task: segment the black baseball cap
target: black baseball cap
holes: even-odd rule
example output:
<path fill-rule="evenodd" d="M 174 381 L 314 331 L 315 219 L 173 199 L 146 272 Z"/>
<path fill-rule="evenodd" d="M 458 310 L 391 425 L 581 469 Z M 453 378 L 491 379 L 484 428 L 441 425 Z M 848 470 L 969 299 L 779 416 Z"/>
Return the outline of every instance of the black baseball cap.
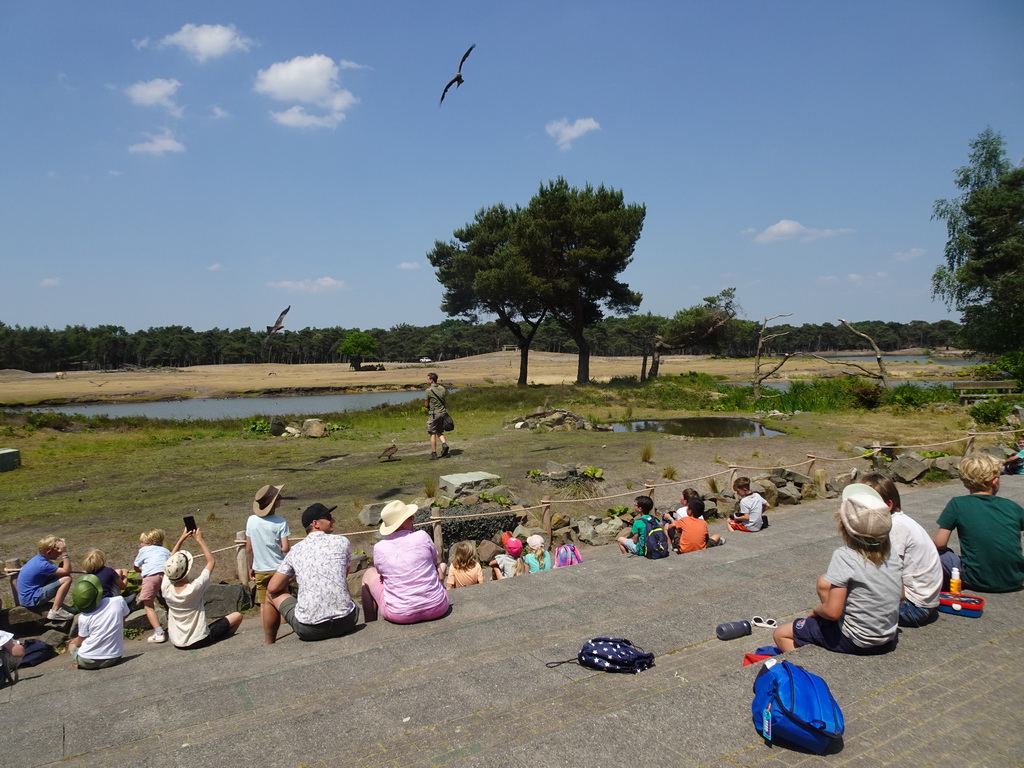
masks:
<path fill-rule="evenodd" d="M 331 514 L 338 506 L 334 506 L 329 508 L 320 503 L 315 503 L 307 507 L 302 514 L 302 524 L 303 528 L 309 528 L 314 521 L 322 519 L 332 519 Z"/>

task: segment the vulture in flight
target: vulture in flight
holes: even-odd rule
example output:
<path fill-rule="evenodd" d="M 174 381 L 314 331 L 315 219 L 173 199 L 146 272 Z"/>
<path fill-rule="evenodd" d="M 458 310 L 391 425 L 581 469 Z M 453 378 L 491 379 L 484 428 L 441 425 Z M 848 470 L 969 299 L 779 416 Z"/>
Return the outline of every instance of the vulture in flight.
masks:
<path fill-rule="evenodd" d="M 455 84 L 458 89 L 464 81 L 461 72 L 462 67 L 468 57 L 476 45 L 472 44 L 462 57 L 456 74 L 446 85 L 442 94 L 439 104 L 442 103 L 449 89 Z"/>

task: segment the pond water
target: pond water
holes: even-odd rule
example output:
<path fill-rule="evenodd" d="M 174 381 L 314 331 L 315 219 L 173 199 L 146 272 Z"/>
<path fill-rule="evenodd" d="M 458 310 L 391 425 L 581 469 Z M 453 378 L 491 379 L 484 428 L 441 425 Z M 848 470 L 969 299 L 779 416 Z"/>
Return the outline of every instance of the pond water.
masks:
<path fill-rule="evenodd" d="M 927 355 L 883 355 L 882 358 L 884 363 L 899 363 L 914 362 L 924 364 L 931 360 L 937 366 L 972 366 L 982 364 L 986 361 L 976 359 L 955 357 L 931 357 Z M 862 355 L 845 355 L 827 358 L 834 360 L 849 360 L 860 363 L 869 362 L 872 366 L 876 365 L 875 355 L 870 354 Z"/>
<path fill-rule="evenodd" d="M 299 415 L 310 417 L 328 413 L 365 410 L 384 404 L 397 404 L 423 399 L 423 392 L 415 391 L 383 392 L 285 397 L 201 399 L 161 402 L 73 405 L 55 407 L 24 409 L 29 411 L 116 417 L 141 416 L 160 419 L 187 420 L 212 420 L 234 418 L 246 418 L 259 415 Z"/>
<path fill-rule="evenodd" d="M 683 418 L 658 420 L 644 420 L 618 423 L 613 425 L 613 432 L 651 432 L 694 437 L 746 437 L 782 435 L 786 433 L 765 427 L 758 422 L 743 418 L 729 417 L 687 417 Z"/>

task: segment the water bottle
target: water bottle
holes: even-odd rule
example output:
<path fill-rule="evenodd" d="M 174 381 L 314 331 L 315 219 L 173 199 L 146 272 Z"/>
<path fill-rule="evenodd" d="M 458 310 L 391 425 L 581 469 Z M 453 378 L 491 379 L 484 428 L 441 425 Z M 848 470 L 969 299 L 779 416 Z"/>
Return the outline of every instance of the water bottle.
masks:
<path fill-rule="evenodd" d="M 956 594 L 961 593 L 962 585 L 959 568 L 952 568 L 950 577 L 949 590 L 950 593 Z"/>
<path fill-rule="evenodd" d="M 717 637 L 721 640 L 729 640 L 748 635 L 752 633 L 750 621 L 742 620 L 720 624 L 716 629 Z"/>

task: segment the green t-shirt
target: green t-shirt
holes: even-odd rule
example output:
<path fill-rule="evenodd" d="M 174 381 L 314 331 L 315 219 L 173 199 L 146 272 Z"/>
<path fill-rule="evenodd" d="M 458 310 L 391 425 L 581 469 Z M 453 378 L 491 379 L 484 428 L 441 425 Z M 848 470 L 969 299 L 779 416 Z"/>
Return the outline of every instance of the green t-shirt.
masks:
<path fill-rule="evenodd" d="M 1024 508 L 1011 500 L 991 495 L 969 495 L 951 499 L 937 520 L 940 528 L 957 532 L 960 542 L 963 571 L 961 575 L 964 585 L 985 592 L 1006 592 L 1020 589 L 1024 583 L 1024 555 L 1021 544 L 1021 533 L 1024 529 Z"/>
<path fill-rule="evenodd" d="M 646 542 L 645 538 L 646 526 L 643 518 L 650 518 L 650 515 L 643 515 L 635 520 L 631 529 L 631 534 L 637 536 L 636 543 L 636 555 L 646 555 Z"/>
<path fill-rule="evenodd" d="M 427 407 L 431 414 L 438 414 L 446 411 L 446 389 L 438 384 L 429 386 L 426 392 Z"/>

